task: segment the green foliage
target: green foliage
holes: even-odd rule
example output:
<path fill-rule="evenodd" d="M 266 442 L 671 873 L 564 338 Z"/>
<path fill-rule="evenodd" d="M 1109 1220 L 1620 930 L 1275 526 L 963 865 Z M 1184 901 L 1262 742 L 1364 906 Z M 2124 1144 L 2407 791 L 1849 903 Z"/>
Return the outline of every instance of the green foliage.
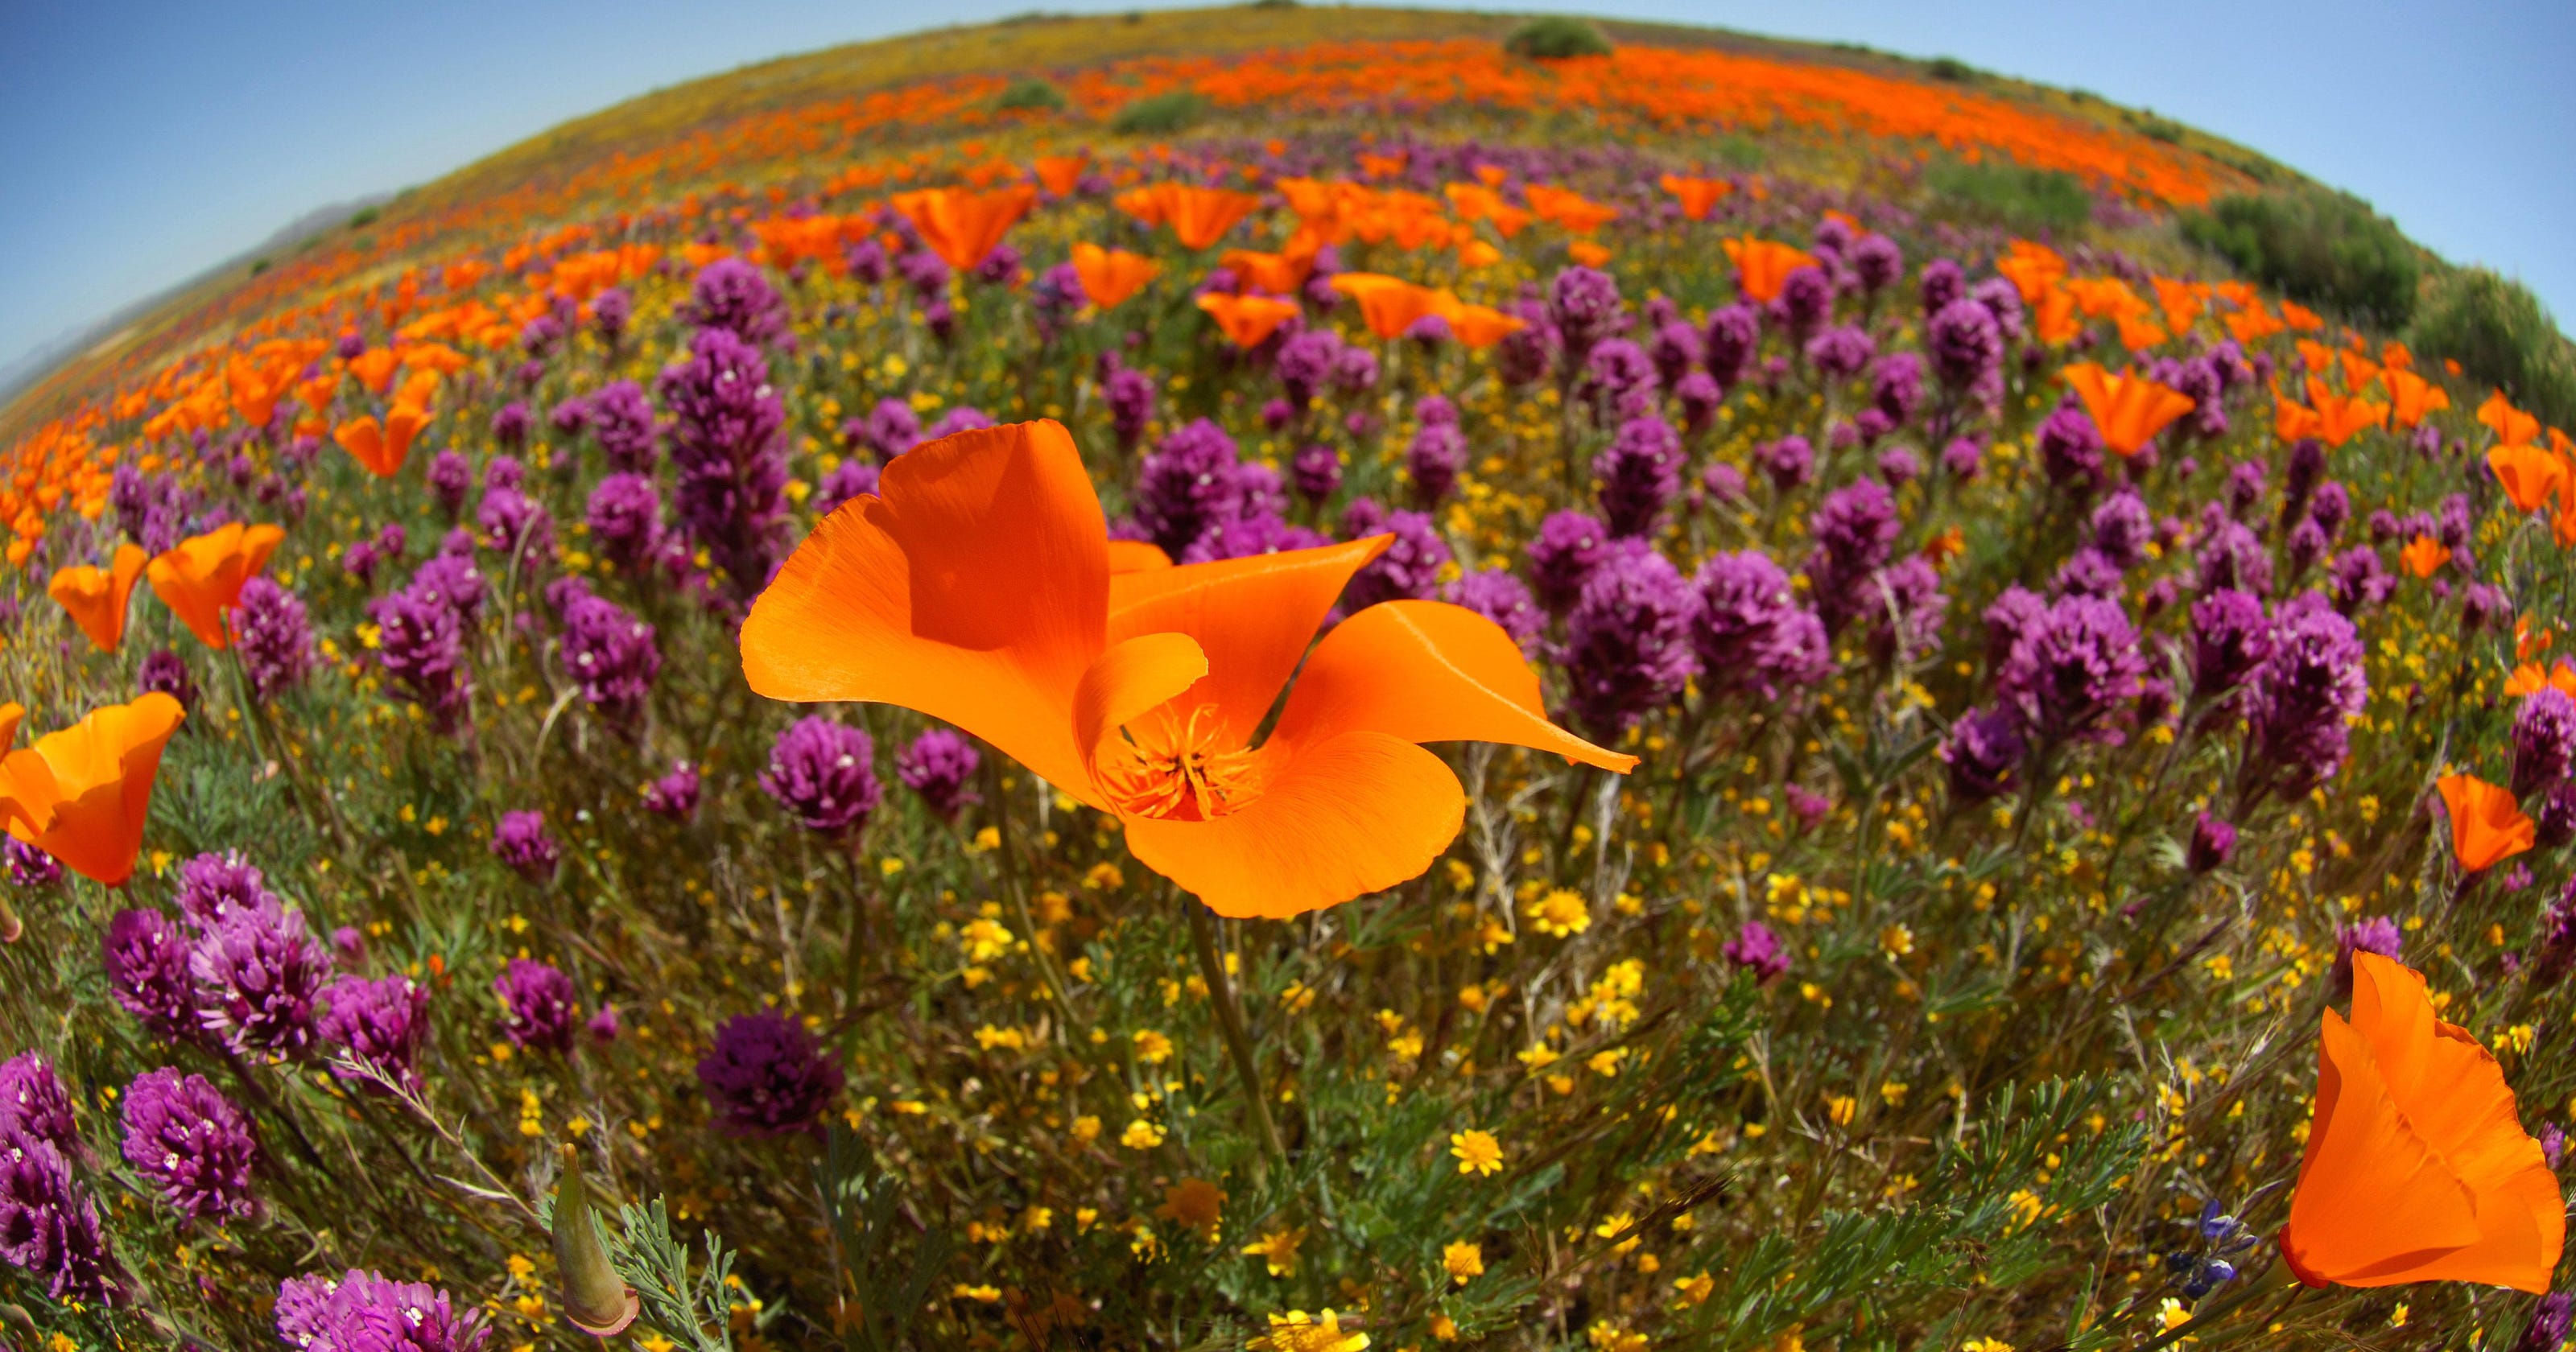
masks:
<path fill-rule="evenodd" d="M 705 1260 L 692 1276 L 687 1247 L 673 1235 L 664 1200 L 657 1196 L 649 1204 L 622 1204 L 619 1227 L 602 1227 L 616 1270 L 636 1291 L 643 1305 L 642 1320 L 693 1352 L 732 1352 L 727 1284 L 735 1259 L 711 1230 L 704 1235 Z"/>
<path fill-rule="evenodd" d="M 1112 117 L 1111 130 L 1120 134 L 1161 136 L 1175 134 L 1196 124 L 1205 116 L 1208 108 L 1207 100 L 1195 91 L 1183 89 L 1131 101 Z"/>
<path fill-rule="evenodd" d="M 1982 72 L 1965 62 L 1949 56 L 1934 57 L 1926 63 L 1926 70 L 1935 79 L 1951 83 L 1976 83 L 1982 76 Z"/>
<path fill-rule="evenodd" d="M 381 218 L 381 208 L 377 205 L 369 205 L 360 208 L 349 217 L 345 224 L 348 229 L 354 231 L 362 229 Z"/>
<path fill-rule="evenodd" d="M 2466 268 L 2442 272 L 2428 287 L 2410 334 L 2410 343 L 2422 354 L 2458 361 L 2470 380 L 2506 390 L 2516 401 L 2553 425 L 2576 426 L 2576 350 L 2537 297 L 2525 286 L 2485 268 Z"/>
<path fill-rule="evenodd" d="M 2242 272 L 2305 303 L 2352 321 L 2391 327 L 2403 326 L 2414 312 L 2420 271 L 2417 250 L 2394 225 L 2356 197 L 2314 188 L 2228 195 L 2180 219 L 2185 238 L 2226 258 Z"/>
<path fill-rule="evenodd" d="M 2129 121 L 2140 133 L 2152 139 L 2169 144 L 2180 144 L 2187 130 L 2181 123 L 2160 115 L 2150 109 L 2130 114 Z"/>
<path fill-rule="evenodd" d="M 1719 138 L 1710 149 L 1716 161 L 1735 171 L 1746 172 L 1761 169 L 1769 156 L 1760 142 L 1741 134 L 1732 134 Z"/>
<path fill-rule="evenodd" d="M 1068 106 L 1068 100 L 1060 88 L 1042 77 L 1031 76 L 1020 78 L 996 96 L 994 106 L 1000 111 L 1035 111 L 1060 110 Z"/>
<path fill-rule="evenodd" d="M 1591 56 L 1607 56 L 1613 51 L 1612 45 L 1596 26 L 1583 20 L 1566 16 L 1540 16 L 1516 28 L 1505 40 L 1505 49 L 1515 55 L 1537 60 L 1558 60 Z"/>
<path fill-rule="evenodd" d="M 1995 226 L 2023 235 L 2064 234 L 2078 230 L 2091 221 L 2094 200 L 2087 188 L 2073 175 L 1990 159 L 1974 163 L 1947 158 L 1932 165 L 1924 176 L 1934 214 L 1964 221 Z"/>

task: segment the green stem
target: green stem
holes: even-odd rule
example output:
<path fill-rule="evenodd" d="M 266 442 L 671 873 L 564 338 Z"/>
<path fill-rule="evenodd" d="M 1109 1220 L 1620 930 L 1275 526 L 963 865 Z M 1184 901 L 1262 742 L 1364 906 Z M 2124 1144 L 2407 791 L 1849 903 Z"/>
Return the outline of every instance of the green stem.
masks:
<path fill-rule="evenodd" d="M 1287 1158 L 1270 1110 L 1244 1016 L 1220 953 L 1213 914 L 1195 899 L 1184 899 L 1181 904 L 1188 918 L 1193 943 L 1228 1050 L 1245 1093 L 1248 1111 L 1265 1153 L 1258 1159 L 1286 1168 Z"/>

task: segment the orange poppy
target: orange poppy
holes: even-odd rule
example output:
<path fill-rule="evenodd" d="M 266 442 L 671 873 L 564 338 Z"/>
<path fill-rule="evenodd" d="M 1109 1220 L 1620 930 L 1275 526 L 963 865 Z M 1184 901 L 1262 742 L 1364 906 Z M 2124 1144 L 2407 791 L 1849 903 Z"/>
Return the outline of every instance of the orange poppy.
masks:
<path fill-rule="evenodd" d="M 963 273 L 982 262 L 1036 203 L 1036 188 L 1025 184 L 980 193 L 951 188 L 916 190 L 893 194 L 890 203 L 912 223 L 923 239 L 951 268 Z"/>
<path fill-rule="evenodd" d="M 2292 329 L 2304 332 L 2313 332 L 2321 330 L 2326 326 L 2322 317 L 2314 311 L 2290 301 L 2285 300 L 2280 303 L 2280 312 L 2283 322 Z"/>
<path fill-rule="evenodd" d="M 1676 198 L 1685 216 L 1692 221 L 1705 221 L 1715 206 L 1733 191 L 1733 183 L 1728 180 L 1689 177 L 1666 173 L 1659 178 L 1659 185 Z"/>
<path fill-rule="evenodd" d="M 1130 298 L 1160 273 L 1162 265 L 1157 261 L 1123 249 L 1109 250 L 1092 243 L 1077 243 L 1072 247 L 1071 260 L 1085 292 L 1093 304 L 1104 310 L 1114 308 Z"/>
<path fill-rule="evenodd" d="M 1294 301 L 1259 295 L 1231 295 L 1210 291 L 1196 297 L 1196 306 L 1212 317 L 1236 346 L 1247 349 L 1257 346 L 1274 332 L 1288 319 L 1298 314 L 1300 307 Z"/>
<path fill-rule="evenodd" d="M 2170 340 L 2169 332 L 2142 313 L 2123 313 L 2115 316 L 2116 329 L 2122 346 L 2134 352 L 2147 350 L 2161 345 Z"/>
<path fill-rule="evenodd" d="M 1817 259 L 1810 253 L 1785 244 L 1748 236 L 1721 241 L 1723 250 L 1736 269 L 1738 290 L 1755 303 L 1766 304 L 1776 300 L 1789 274 L 1799 268 L 1817 266 Z"/>
<path fill-rule="evenodd" d="M 26 712 L 24 706 L 14 701 L 0 702 L 0 755 L 4 755 L 15 746 L 15 738 Z"/>
<path fill-rule="evenodd" d="M 2505 859 L 2533 848 L 2536 824 L 2520 810 L 2510 789 L 2461 772 L 2439 777 L 2435 784 L 2450 816 L 2455 855 L 2466 873 L 2480 873 Z"/>
<path fill-rule="evenodd" d="M 2517 510 L 2526 513 L 2538 510 L 2567 480 L 2569 473 L 2567 463 L 2554 453 L 2536 446 L 2526 444 L 2498 446 L 2487 454 L 2486 461 Z"/>
<path fill-rule="evenodd" d="M 1035 158 L 1033 166 L 1036 176 L 1048 192 L 1058 197 L 1068 197 L 1075 191 L 1089 162 L 1087 152 L 1063 156 L 1040 156 Z"/>
<path fill-rule="evenodd" d="M 1275 253 L 1236 249 L 1225 251 L 1220 258 L 1220 265 L 1230 270 L 1251 287 L 1281 295 L 1293 293 L 1307 281 L 1314 267 L 1315 253 L 1312 249 L 1296 249 Z"/>
<path fill-rule="evenodd" d="M 378 478 L 389 478 L 399 473 L 407 458 L 408 451 L 416 434 L 434 415 L 420 406 L 399 402 L 390 409 L 381 427 L 371 414 L 342 424 L 333 432 L 333 440 Z"/>
<path fill-rule="evenodd" d="M 2009 241 L 2007 255 L 1995 261 L 1996 270 L 2015 284 L 2026 304 L 2036 305 L 2042 296 L 2055 289 L 2068 273 L 2067 261 L 2054 249 L 2026 240 Z"/>
<path fill-rule="evenodd" d="M 2333 364 L 2334 352 L 2323 344 L 2311 339 L 2302 338 L 2294 340 L 2293 346 L 2300 356 L 2303 369 L 2310 374 L 2321 374 Z"/>
<path fill-rule="evenodd" d="M 282 529 L 272 524 L 247 525 L 237 521 L 183 541 L 150 561 L 146 573 L 155 593 L 207 647 L 222 650 L 229 645 L 223 613 L 234 606 L 245 581 L 259 573 L 283 536 Z"/>
<path fill-rule="evenodd" d="M 1439 309 L 1439 296 L 1434 290 L 1382 274 L 1359 272 L 1337 273 L 1328 283 L 1333 289 L 1358 301 L 1365 322 L 1373 334 L 1385 340 L 1400 337 L 1415 321 Z"/>
<path fill-rule="evenodd" d="M 2366 386 L 2381 376 L 2382 367 L 2361 354 L 2347 350 L 2336 355 L 2342 369 L 2346 390 L 2357 394 Z"/>
<path fill-rule="evenodd" d="M 1438 311 L 1448 323 L 1456 340 L 1470 348 L 1485 348 L 1526 327 L 1527 320 L 1490 307 L 1462 302 L 1444 291 L 1438 293 L 1443 303 Z"/>
<path fill-rule="evenodd" d="M 794 701 L 884 701 L 941 718 L 981 737 L 1062 792 L 1121 821 L 1134 857 L 1228 916 L 1287 918 L 1415 878 L 1446 849 L 1463 821 L 1464 795 L 1454 775 L 1420 743 L 1476 739 L 1522 745 L 1623 772 L 1636 763 L 1549 724 L 1535 676 L 1501 628 L 1455 605 L 1401 600 L 1365 608 L 1313 642 L 1348 578 L 1385 548 L 1386 537 L 1236 560 L 1112 574 L 1102 509 L 1069 434 L 1051 420 L 960 433 L 913 450 L 888 466 L 878 495 L 828 518 L 797 549 L 754 606 L 740 639 L 747 681 L 763 696 Z M 1297 679 L 1269 737 L 1249 743 L 1293 673 Z"/>
<path fill-rule="evenodd" d="M 1588 199 L 1578 192 L 1535 183 L 1525 185 L 1524 194 L 1531 210 L 1542 219 L 1552 222 L 1576 235 L 1588 235 L 1621 214 L 1617 208 Z"/>
<path fill-rule="evenodd" d="M 2349 1022 L 2330 1008 L 2321 1015 L 2318 1087 L 2304 1155 L 2279 1247 L 2292 1272 L 2308 1286 L 2378 1287 L 2426 1281 L 2466 1281 L 2545 1293 L 2564 1246 L 2565 1216 L 2560 1187 L 2539 1143 L 2522 1129 L 2515 1099 L 2494 1057 L 2465 1029 L 2437 1018 L 2422 974 L 2381 955 L 2360 950 L 2353 955 L 2353 997 Z"/>
<path fill-rule="evenodd" d="M 2419 578 L 2429 578 L 2449 560 L 2451 552 L 2432 536 L 2419 534 L 2400 550 L 2401 561 L 2413 575 Z"/>
<path fill-rule="evenodd" d="M 2083 324 L 2076 308 L 2073 296 L 2062 287 L 2052 285 L 2042 293 L 2035 304 L 2033 316 L 2034 330 L 2045 344 L 2064 347 L 2083 332 Z"/>
<path fill-rule="evenodd" d="M 2275 426 L 2276 436 L 2285 443 L 2317 435 L 2323 427 L 2322 419 L 2316 411 L 2283 395 L 2276 388 L 2274 392 L 2276 413 Z"/>
<path fill-rule="evenodd" d="M 2540 436 L 2540 423 L 2536 416 L 2514 407 L 2499 390 L 2495 390 L 2476 412 L 2476 420 L 2493 431 L 2502 445 L 2530 444 Z"/>
<path fill-rule="evenodd" d="M 2188 283 L 2160 276 L 2149 279 L 2168 327 L 2175 333 L 2188 332 L 2206 308 L 2201 293 Z"/>
<path fill-rule="evenodd" d="M 403 359 L 389 348 L 370 349 L 347 361 L 348 369 L 370 393 L 381 395 L 390 387 L 394 372 Z"/>
<path fill-rule="evenodd" d="M 0 822 L 15 838 L 41 849 L 84 876 L 111 887 L 124 883 L 133 870 L 164 745 L 186 715 L 176 698 L 156 690 L 129 704 L 98 708 L 72 727 L 39 738 L 29 747 L 0 757 Z"/>
<path fill-rule="evenodd" d="M 2318 420 L 2314 434 L 2331 447 L 2341 447 L 2362 429 L 2373 427 L 2384 427 L 2388 417 L 2388 405 L 2332 392 L 2313 375 L 2306 381 L 2307 400 L 2316 412 Z"/>
<path fill-rule="evenodd" d="M 2390 395 L 2390 421 L 2399 428 L 2412 429 L 2431 413 L 2453 407 L 2448 393 L 2440 386 L 2392 362 L 2381 370 L 2382 383 Z"/>
<path fill-rule="evenodd" d="M 2553 687 L 2576 698 L 2576 665 L 2562 658 L 2546 671 L 2535 661 L 2518 664 L 2509 675 L 2504 686 L 2505 693 L 2510 697 L 2519 699 L 2530 695 L 2545 687 Z"/>
<path fill-rule="evenodd" d="M 1254 194 L 1222 189 L 1202 188 L 1168 181 L 1119 195 L 1115 204 L 1148 225 L 1168 225 L 1186 248 L 1197 250 L 1212 246 L 1232 227 L 1259 206 L 1260 198 Z"/>
<path fill-rule="evenodd" d="M 131 591 L 145 568 L 147 556 L 139 546 L 125 542 L 115 549 L 108 569 L 84 564 L 59 569 L 49 582 L 48 591 L 101 651 L 115 653 L 120 645 Z"/>
<path fill-rule="evenodd" d="M 1106 543 L 1108 570 L 1113 575 L 1171 568 L 1174 564 L 1168 555 L 1158 546 L 1148 541 L 1111 539 Z"/>
<path fill-rule="evenodd" d="M 2098 364 L 2086 362 L 2063 367 L 2060 374 L 2077 393 L 2102 436 L 2105 444 L 2123 457 L 2135 455 L 2162 430 L 2194 407 L 2194 401 L 2187 395 L 2128 369 L 2114 375 Z"/>
<path fill-rule="evenodd" d="M 1613 255 L 1609 248 L 1594 241 L 1579 239 L 1568 243 L 1567 251 L 1570 258 L 1587 267 L 1599 268 L 1605 266 Z"/>

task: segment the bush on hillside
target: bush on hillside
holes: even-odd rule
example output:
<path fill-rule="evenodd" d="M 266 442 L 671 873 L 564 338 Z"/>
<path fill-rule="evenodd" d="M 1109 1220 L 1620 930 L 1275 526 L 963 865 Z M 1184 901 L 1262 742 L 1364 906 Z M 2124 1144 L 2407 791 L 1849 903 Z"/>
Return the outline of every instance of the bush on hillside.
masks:
<path fill-rule="evenodd" d="M 2427 289 L 2409 336 L 2412 346 L 2425 355 L 2456 360 L 2470 379 L 2505 390 L 2519 404 L 2556 426 L 2576 428 L 2576 350 L 2537 297 L 2525 286 L 2483 267 L 2444 271 Z"/>
<path fill-rule="evenodd" d="M 1930 213 L 1963 221 L 1993 225 L 2024 235 L 2063 234 L 2080 228 L 2091 220 L 2094 197 L 2078 178 L 2063 172 L 2038 169 L 2000 160 L 1966 161 L 1948 160 L 1935 163 L 1926 171 L 1925 182 L 1932 195 Z"/>
<path fill-rule="evenodd" d="M 1207 101 L 1194 90 L 1176 90 L 1132 101 L 1121 108 L 1112 118 L 1111 129 L 1120 134 L 1167 135 L 1178 133 L 1197 123 L 1206 113 Z"/>
<path fill-rule="evenodd" d="M 2413 313 L 2420 275 L 2417 251 L 2393 223 L 2349 195 L 2313 188 L 2290 192 L 2230 195 L 2215 200 L 2207 210 L 2185 214 L 2181 222 L 2186 238 L 2227 258 L 2237 269 L 2299 301 L 2351 321 L 2392 328 L 2403 326 Z"/>
<path fill-rule="evenodd" d="M 1559 60 L 1582 56 L 1607 56 L 1613 49 L 1609 41 L 1594 25 L 1576 18 L 1561 16 L 1542 16 L 1520 26 L 1506 40 L 1505 49 L 1515 55 L 1537 60 Z"/>
<path fill-rule="evenodd" d="M 1068 101 L 1062 90 L 1048 80 L 1037 77 L 1024 77 L 1011 84 L 996 97 L 995 108 L 1004 111 L 1058 110 L 1068 106 Z"/>

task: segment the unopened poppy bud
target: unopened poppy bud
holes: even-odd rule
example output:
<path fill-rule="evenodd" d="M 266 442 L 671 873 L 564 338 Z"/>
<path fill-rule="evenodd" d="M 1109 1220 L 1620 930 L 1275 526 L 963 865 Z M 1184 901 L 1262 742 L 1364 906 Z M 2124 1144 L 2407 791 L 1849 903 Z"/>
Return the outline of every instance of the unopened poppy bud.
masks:
<path fill-rule="evenodd" d="M 575 1151 L 568 1154 L 553 1213 L 553 1245 L 558 1270 L 564 1287 L 564 1308 L 569 1321 L 586 1333 L 605 1339 L 625 1331 L 640 1314 L 638 1294 L 620 1278 L 592 1219 L 584 1176 Z"/>

